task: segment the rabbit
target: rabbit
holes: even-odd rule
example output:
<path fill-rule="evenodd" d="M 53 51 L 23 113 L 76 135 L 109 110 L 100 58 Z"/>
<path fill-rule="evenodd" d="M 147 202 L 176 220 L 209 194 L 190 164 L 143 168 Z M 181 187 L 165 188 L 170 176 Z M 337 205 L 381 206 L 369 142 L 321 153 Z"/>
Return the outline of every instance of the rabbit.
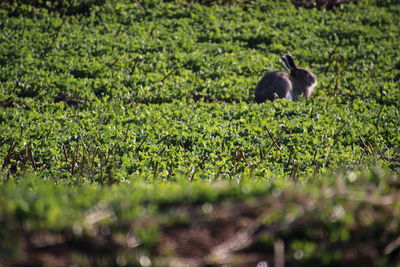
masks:
<path fill-rule="evenodd" d="M 281 57 L 286 67 L 290 70 L 290 74 L 280 71 L 267 72 L 259 82 L 255 91 L 255 101 L 258 103 L 264 103 L 267 99 L 272 100 L 278 98 L 285 98 L 290 101 L 294 101 L 298 99 L 298 96 L 310 97 L 311 94 L 314 88 L 317 84 L 317 78 L 310 70 L 303 68 L 296 67 L 293 57 L 288 54 Z"/>

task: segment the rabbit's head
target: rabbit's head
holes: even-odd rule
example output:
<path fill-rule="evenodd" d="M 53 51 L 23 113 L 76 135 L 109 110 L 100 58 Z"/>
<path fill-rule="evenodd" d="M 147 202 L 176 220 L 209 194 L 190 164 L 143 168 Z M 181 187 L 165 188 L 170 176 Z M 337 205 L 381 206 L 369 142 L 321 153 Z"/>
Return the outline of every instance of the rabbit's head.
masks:
<path fill-rule="evenodd" d="M 285 65 L 290 71 L 290 77 L 292 82 L 294 93 L 298 95 L 302 94 L 306 97 L 310 96 L 314 87 L 315 87 L 317 83 L 317 79 L 315 75 L 309 70 L 304 68 L 297 67 L 292 56 L 290 55 L 283 55 L 282 59 Z"/>

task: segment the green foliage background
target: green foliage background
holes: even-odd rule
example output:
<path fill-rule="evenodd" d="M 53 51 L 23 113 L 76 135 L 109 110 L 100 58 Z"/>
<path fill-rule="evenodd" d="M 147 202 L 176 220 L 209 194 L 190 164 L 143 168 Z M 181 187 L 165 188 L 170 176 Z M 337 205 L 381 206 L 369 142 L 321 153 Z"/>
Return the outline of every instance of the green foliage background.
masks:
<path fill-rule="evenodd" d="M 365 167 L 380 166 L 397 176 L 400 165 L 400 86 L 400 4 L 396 1 L 367 0 L 339 6 L 331 10 L 297 8 L 288 1 L 230 1 L 193 3 L 186 1 L 38 1 L 3 1 L 0 5 L 0 160 L 1 199 L 0 223 L 11 225 L 14 220 L 26 222 L 22 228 L 28 231 L 39 228 L 57 229 L 72 227 L 73 219 L 103 198 L 112 198 L 120 192 L 136 194 L 142 189 L 147 193 L 137 203 L 153 199 L 154 203 L 179 202 L 180 196 L 188 202 L 219 200 L 212 192 L 217 189 L 204 184 L 216 181 L 233 181 L 231 199 L 238 199 L 270 193 L 270 186 L 281 188 L 300 182 L 312 191 L 319 187 L 312 184 L 322 178 L 334 183 L 336 178 L 326 178 L 340 170 L 346 173 L 355 173 Z M 295 102 L 280 100 L 259 105 L 253 101 L 253 88 L 266 71 L 284 70 L 278 58 L 288 52 L 294 56 L 298 65 L 311 69 L 318 76 L 318 85 L 312 97 Z M 186 197 L 187 182 L 195 182 L 193 194 L 204 192 L 201 199 Z M 123 183 L 108 190 L 91 183 L 108 184 Z M 55 187 L 51 184 L 88 184 L 84 186 Z M 123 219 L 136 218 L 140 212 L 133 212 Z M 358 189 L 370 183 L 368 179 Z M 3 247 L 18 247 L 11 243 Z M 95 197 L 97 189 L 103 193 Z"/>
<path fill-rule="evenodd" d="M 91 6 L 90 12 L 82 15 L 67 15 L 23 4 L 19 8 L 26 11 L 10 17 L 10 7 L 2 9 L 0 59 L 2 70 L 0 74 L 2 103 L 11 107 L 1 109 L 1 156 L 11 149 L 10 159 L 3 164 L 3 171 L 17 175 L 31 170 L 55 179 L 66 178 L 66 182 L 79 178 L 103 182 L 105 169 L 112 173 L 112 180 L 119 180 L 132 174 L 165 179 L 183 175 L 190 179 L 230 179 L 247 175 L 261 178 L 282 177 L 295 173 L 303 177 L 323 173 L 340 168 L 356 168 L 378 160 L 383 165 L 398 171 L 399 145 L 399 55 L 398 6 L 374 2 L 344 5 L 334 10 L 296 8 L 291 4 L 273 1 L 239 5 L 205 5 L 176 2 L 163 3 L 118 1 Z M 312 69 L 318 77 L 319 84 L 311 100 L 292 103 L 281 101 L 259 105 L 253 102 L 253 89 L 264 72 L 282 68 L 278 57 L 287 52 L 293 53 L 299 65 Z"/>

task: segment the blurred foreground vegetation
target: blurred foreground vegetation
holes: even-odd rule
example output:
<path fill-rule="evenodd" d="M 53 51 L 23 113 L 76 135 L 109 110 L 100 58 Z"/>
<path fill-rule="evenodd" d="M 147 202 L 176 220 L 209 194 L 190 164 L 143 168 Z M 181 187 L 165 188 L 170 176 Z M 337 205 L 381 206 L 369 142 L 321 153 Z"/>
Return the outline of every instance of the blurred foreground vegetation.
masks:
<path fill-rule="evenodd" d="M 285 262 L 287 266 L 366 266 L 398 266 L 400 259 L 399 247 L 400 215 L 399 177 L 376 167 L 370 171 L 350 172 L 304 183 L 281 179 L 270 183 L 255 182 L 250 180 L 239 182 L 223 182 L 208 184 L 183 180 L 178 183 L 149 183 L 139 179 L 135 182 L 106 187 L 97 185 L 58 185 L 27 175 L 20 183 L 7 183 L 0 188 L 0 202 L 2 206 L 0 217 L 0 233 L 2 237 L 0 260 L 6 265 L 31 264 L 50 266 L 56 263 L 66 267 L 73 263 L 83 266 L 151 266 L 218 266 L 222 264 L 241 266 L 253 266 L 263 261 L 273 266 L 278 261 Z"/>

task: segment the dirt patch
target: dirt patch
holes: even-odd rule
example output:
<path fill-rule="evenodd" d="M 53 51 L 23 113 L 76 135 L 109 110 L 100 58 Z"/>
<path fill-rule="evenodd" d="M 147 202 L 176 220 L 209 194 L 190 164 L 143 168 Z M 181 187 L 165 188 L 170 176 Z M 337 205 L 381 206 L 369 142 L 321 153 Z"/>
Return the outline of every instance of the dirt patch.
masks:
<path fill-rule="evenodd" d="M 71 107 L 75 108 L 79 107 L 79 106 L 84 104 L 87 101 L 84 101 L 84 100 L 72 97 L 64 93 L 60 93 L 54 98 L 54 102 L 56 103 L 60 102 L 64 102 L 65 103 Z"/>
<path fill-rule="evenodd" d="M 356 3 L 359 1 L 357 0 L 292 0 L 292 2 L 296 7 L 315 8 L 324 8 L 331 9 L 338 6 L 345 4 L 352 3 Z"/>

